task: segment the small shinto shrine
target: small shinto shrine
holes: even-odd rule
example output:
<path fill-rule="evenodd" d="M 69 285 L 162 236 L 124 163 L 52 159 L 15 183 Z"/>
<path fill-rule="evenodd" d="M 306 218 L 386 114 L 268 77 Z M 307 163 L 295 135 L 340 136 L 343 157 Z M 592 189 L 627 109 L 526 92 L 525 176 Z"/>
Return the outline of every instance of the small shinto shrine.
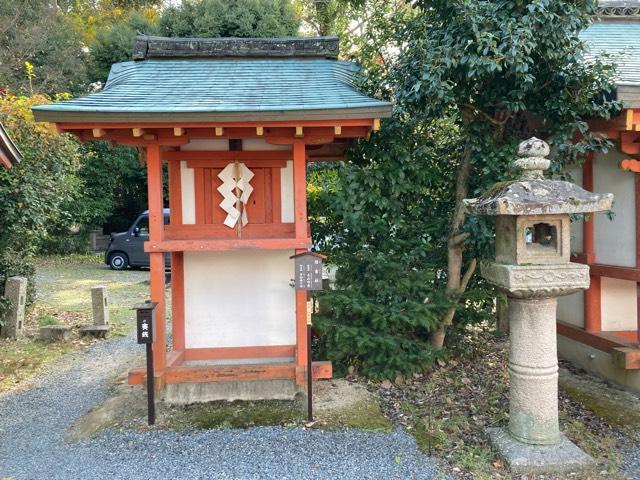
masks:
<path fill-rule="evenodd" d="M 391 104 L 365 96 L 353 86 L 356 65 L 338 60 L 337 37 L 269 39 L 188 39 L 139 36 L 136 40 L 133 61 L 114 64 L 104 90 L 76 99 L 32 108 L 37 121 L 54 122 L 60 131 L 72 133 L 82 141 L 101 140 L 138 147 L 144 154 L 148 178 L 149 240 L 144 247 L 150 255 L 151 301 L 156 303 L 156 334 L 153 345 L 155 383 L 169 402 L 184 403 L 222 399 L 291 398 L 307 380 L 307 290 L 295 289 L 294 257 L 311 249 L 306 200 L 306 167 L 308 162 L 343 160 L 346 144 L 379 128 L 381 118 L 391 115 Z M 171 254 L 171 345 L 165 339 L 165 254 Z M 329 362 L 313 362 L 313 378 L 328 378 L 333 373 Z M 130 384 L 143 384 L 146 370 L 138 368 L 129 373 Z M 164 197 L 170 209 L 170 224 L 163 224 Z M 168 196 L 163 191 L 163 170 L 168 178 Z"/>

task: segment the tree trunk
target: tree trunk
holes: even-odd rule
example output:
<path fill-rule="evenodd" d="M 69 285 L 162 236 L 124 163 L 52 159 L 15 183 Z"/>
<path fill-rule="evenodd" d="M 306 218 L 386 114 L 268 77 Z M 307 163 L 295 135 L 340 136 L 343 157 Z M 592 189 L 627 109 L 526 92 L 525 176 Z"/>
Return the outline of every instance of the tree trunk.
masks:
<path fill-rule="evenodd" d="M 508 299 L 501 297 L 497 297 L 497 332 L 503 334 L 509 334 L 508 306 Z"/>
<path fill-rule="evenodd" d="M 463 202 L 468 193 L 468 184 L 471 171 L 471 141 L 467 139 L 458 170 L 456 182 L 455 205 L 448 242 L 447 289 L 447 294 L 455 301 L 466 289 L 468 282 L 476 269 L 476 260 L 472 259 L 466 272 L 462 275 L 464 242 L 468 235 L 467 233 L 461 233 L 460 229 L 465 219 L 465 210 Z M 439 349 L 443 347 L 448 327 L 452 324 L 457 309 L 453 306 L 444 315 L 437 330 L 432 335 L 431 342 L 434 348 Z"/>

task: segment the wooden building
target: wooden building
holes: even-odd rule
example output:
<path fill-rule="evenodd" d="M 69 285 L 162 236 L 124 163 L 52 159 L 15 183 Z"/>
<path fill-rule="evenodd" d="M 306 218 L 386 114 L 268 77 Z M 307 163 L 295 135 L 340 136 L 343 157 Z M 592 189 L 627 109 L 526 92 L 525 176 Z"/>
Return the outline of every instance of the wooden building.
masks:
<path fill-rule="evenodd" d="M 307 292 L 293 289 L 294 267 L 292 255 L 311 249 L 306 200 L 306 168 L 307 162 L 341 160 L 349 140 L 368 136 L 391 111 L 391 104 L 367 97 L 354 87 L 353 78 L 358 69 L 352 63 L 339 61 L 337 37 L 273 39 L 193 39 L 137 37 L 133 61 L 114 65 L 104 89 L 84 97 L 32 108 L 37 121 L 55 122 L 59 130 L 72 133 L 84 141 L 99 139 L 138 147 L 145 152 L 148 180 L 150 237 L 144 248 L 151 256 L 151 300 L 159 303 L 157 336 L 154 345 L 156 383 L 165 388 L 165 399 L 175 403 L 240 398 L 290 398 L 305 380 L 307 355 L 306 344 Z M 172 254 L 172 341 L 169 349 L 165 337 L 165 284 L 163 255 Z M 167 168 L 170 223 L 163 225 L 163 168 Z M 330 362 L 315 362 L 312 370 L 315 378 L 331 377 Z M 131 370 L 129 383 L 143 383 L 144 369 Z"/>
<path fill-rule="evenodd" d="M 12 168 L 13 165 L 20 161 L 22 157 L 20 152 L 1 123 L 0 124 L 0 165 L 6 168 Z"/>
<path fill-rule="evenodd" d="M 607 52 L 618 65 L 617 96 L 625 105 L 621 115 L 608 121 L 591 122 L 591 129 L 613 140 L 616 146 L 615 150 L 589 157 L 582 168 L 573 172 L 574 180 L 588 190 L 614 193 L 613 219 L 601 214 L 572 225 L 572 244 L 573 260 L 590 264 L 591 285 L 588 291 L 560 299 L 558 310 L 558 342 L 559 354 L 577 365 L 623 386 L 640 392 L 640 162 L 640 3 L 617 2 L 601 2 L 598 20 L 581 35 L 590 48 L 590 56 Z"/>

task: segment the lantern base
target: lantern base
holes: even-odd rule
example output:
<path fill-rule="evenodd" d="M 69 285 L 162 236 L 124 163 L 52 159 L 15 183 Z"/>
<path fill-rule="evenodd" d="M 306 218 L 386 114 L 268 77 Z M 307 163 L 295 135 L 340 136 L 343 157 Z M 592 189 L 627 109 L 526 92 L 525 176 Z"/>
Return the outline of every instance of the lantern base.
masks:
<path fill-rule="evenodd" d="M 564 474 L 582 472 L 593 470 L 597 464 L 593 459 L 562 434 L 558 443 L 553 445 L 546 445 L 542 446 L 525 444 L 515 439 L 503 428 L 488 428 L 486 431 L 493 446 L 513 474 Z"/>

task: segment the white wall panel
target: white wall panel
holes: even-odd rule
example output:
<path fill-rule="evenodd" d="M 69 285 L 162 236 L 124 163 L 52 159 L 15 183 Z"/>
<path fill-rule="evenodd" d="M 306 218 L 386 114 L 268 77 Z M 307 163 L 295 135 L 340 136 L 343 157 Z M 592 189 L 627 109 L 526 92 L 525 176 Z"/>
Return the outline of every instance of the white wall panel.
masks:
<path fill-rule="evenodd" d="M 294 223 L 294 196 L 293 173 L 293 161 L 287 161 L 286 168 L 281 170 L 281 219 L 282 223 Z"/>
<path fill-rule="evenodd" d="M 637 286 L 636 282 L 603 277 L 601 280 L 601 290 L 602 330 L 607 331 L 614 331 L 637 330 Z"/>
<path fill-rule="evenodd" d="M 225 252 L 184 252 L 186 348 L 195 348 L 282 345 L 295 345 L 295 290 L 289 285 L 293 275 L 293 261 L 289 258 L 294 251 L 265 251 L 246 250 Z"/>
<path fill-rule="evenodd" d="M 605 193 L 609 192 L 614 194 L 614 201 L 613 210 L 615 217 L 612 221 L 604 214 L 595 214 L 595 236 L 596 262 L 602 264 L 635 267 L 636 254 L 635 231 L 635 189 L 634 174 L 623 171 L 618 167 L 619 162 L 626 156 L 614 150 L 606 155 L 596 155 L 594 162 L 594 191 Z"/>
<path fill-rule="evenodd" d="M 557 318 L 558 320 L 583 328 L 584 326 L 584 293 L 582 290 L 571 295 L 559 297 L 558 299 Z"/>
<path fill-rule="evenodd" d="M 195 199 L 194 176 L 194 170 L 187 167 L 187 161 L 180 161 L 181 179 L 182 210 L 183 224 L 195 224 Z"/>

